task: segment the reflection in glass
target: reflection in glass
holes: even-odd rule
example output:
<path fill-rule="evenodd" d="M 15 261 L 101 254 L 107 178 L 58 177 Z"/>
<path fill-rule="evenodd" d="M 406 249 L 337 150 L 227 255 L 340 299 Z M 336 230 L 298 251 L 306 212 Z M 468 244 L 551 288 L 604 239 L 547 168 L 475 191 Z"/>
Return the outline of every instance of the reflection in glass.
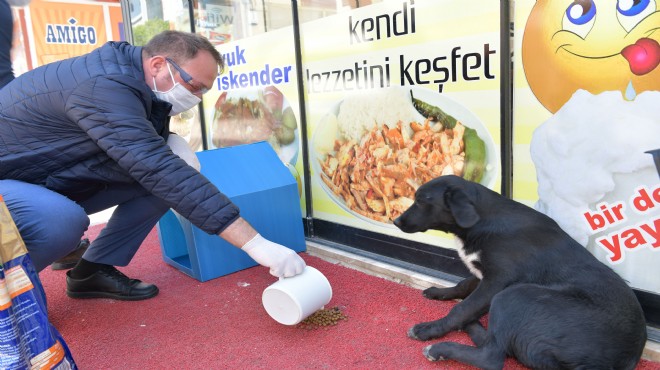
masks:
<path fill-rule="evenodd" d="M 199 110 L 197 106 L 187 111 L 183 112 L 178 115 L 171 117 L 170 126 L 170 131 L 175 133 L 187 140 L 191 148 L 195 151 L 203 150 L 202 143 L 201 128 L 199 116 Z"/>

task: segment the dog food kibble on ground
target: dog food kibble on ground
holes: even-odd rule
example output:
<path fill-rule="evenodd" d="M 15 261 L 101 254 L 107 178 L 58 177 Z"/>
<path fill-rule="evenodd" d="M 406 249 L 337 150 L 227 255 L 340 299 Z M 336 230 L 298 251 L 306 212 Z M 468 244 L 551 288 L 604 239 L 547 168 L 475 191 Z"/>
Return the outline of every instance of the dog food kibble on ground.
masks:
<path fill-rule="evenodd" d="M 335 307 L 328 309 L 321 309 L 317 311 L 298 324 L 298 327 L 305 329 L 314 329 L 320 327 L 324 327 L 336 325 L 340 321 L 349 319 L 348 317 L 342 313 L 339 307 L 335 306 Z"/>

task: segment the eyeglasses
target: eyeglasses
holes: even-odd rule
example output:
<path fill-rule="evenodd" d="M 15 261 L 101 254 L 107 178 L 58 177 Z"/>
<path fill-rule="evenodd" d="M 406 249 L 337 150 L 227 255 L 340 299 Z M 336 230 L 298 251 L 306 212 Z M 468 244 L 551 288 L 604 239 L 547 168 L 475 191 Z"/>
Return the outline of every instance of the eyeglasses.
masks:
<path fill-rule="evenodd" d="M 184 70 L 170 58 L 166 57 L 165 59 L 178 71 L 183 81 L 194 89 L 193 94 L 204 94 L 210 90 L 204 86 L 198 87 L 192 84 L 193 77 Z"/>

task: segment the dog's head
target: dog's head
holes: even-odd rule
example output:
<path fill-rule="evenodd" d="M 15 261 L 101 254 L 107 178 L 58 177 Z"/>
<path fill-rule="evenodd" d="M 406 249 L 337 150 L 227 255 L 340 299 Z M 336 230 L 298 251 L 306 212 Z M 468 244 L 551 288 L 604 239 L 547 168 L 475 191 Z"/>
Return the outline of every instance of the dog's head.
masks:
<path fill-rule="evenodd" d="M 394 220 L 394 224 L 403 231 L 408 233 L 421 232 L 432 229 L 448 232 L 457 233 L 473 226 L 479 221 L 480 217 L 475 207 L 472 192 L 466 191 L 472 184 L 458 176 L 448 175 L 432 180 L 419 187 L 415 194 L 415 202 L 401 216 Z"/>

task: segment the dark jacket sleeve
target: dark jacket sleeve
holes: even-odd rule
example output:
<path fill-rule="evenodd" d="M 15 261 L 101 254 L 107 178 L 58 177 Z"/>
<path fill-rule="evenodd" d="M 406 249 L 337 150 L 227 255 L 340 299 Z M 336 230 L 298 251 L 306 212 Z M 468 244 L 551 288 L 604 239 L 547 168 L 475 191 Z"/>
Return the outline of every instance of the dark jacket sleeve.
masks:
<path fill-rule="evenodd" d="M 162 137 L 158 135 L 148 118 L 150 113 L 152 100 L 150 91 L 136 84 L 134 78 L 118 75 L 93 78 L 79 84 L 66 101 L 66 114 L 83 129 L 102 150 L 135 180 L 152 194 L 164 200 L 168 205 L 195 225 L 210 234 L 217 234 L 239 217 L 239 209 L 205 177 L 172 152 Z"/>

